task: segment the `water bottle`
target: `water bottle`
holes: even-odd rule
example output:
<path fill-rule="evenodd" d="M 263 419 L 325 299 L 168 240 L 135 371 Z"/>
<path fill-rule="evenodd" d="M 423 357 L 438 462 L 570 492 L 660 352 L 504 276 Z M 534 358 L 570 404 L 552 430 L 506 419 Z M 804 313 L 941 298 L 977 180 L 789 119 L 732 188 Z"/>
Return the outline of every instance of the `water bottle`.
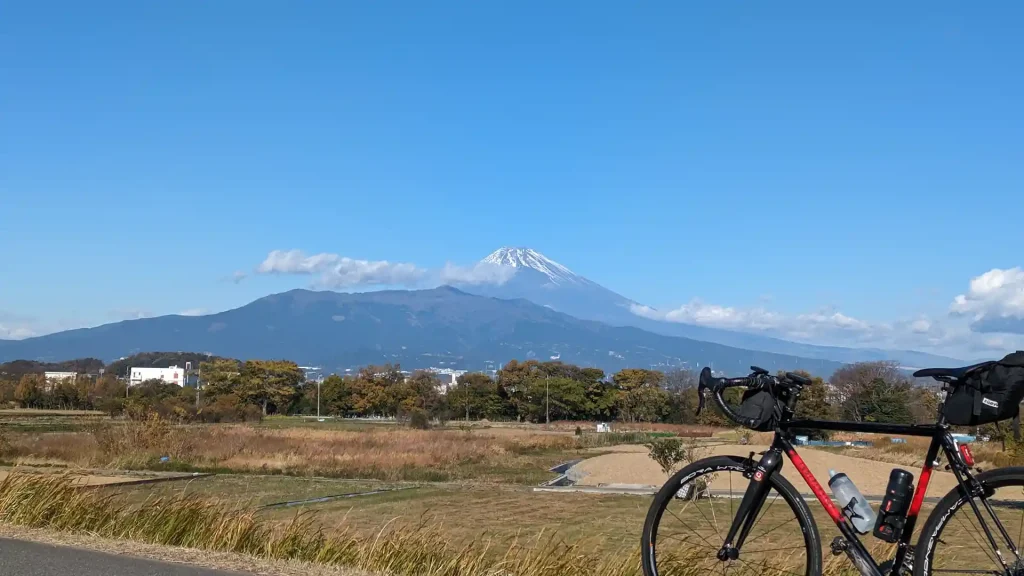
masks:
<path fill-rule="evenodd" d="M 840 507 L 850 519 L 855 530 L 861 534 L 867 534 L 872 528 L 875 522 L 875 513 L 871 507 L 849 477 L 843 473 L 838 473 L 830 469 L 829 473 L 830 477 L 828 484 Z"/>

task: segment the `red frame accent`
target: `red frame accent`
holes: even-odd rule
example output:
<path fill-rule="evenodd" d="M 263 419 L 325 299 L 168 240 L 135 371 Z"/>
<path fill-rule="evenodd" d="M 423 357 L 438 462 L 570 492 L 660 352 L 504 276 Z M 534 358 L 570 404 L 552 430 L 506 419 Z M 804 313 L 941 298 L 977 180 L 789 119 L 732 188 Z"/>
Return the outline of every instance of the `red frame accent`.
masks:
<path fill-rule="evenodd" d="M 790 449 L 786 451 L 793 464 L 831 518 L 839 525 L 844 519 L 841 513 L 816 479 L 811 473 L 802 459 L 794 449 Z M 923 479 L 923 483 L 927 485 L 927 479 L 922 473 Z M 917 502 L 917 498 L 915 494 L 915 502 Z"/>
<path fill-rule="evenodd" d="M 920 475 L 918 485 L 913 497 L 912 502 L 907 515 L 909 517 L 913 517 L 917 516 L 922 506 L 924 497 L 930 478 L 932 471 L 932 467 L 930 463 L 926 463 Z"/>

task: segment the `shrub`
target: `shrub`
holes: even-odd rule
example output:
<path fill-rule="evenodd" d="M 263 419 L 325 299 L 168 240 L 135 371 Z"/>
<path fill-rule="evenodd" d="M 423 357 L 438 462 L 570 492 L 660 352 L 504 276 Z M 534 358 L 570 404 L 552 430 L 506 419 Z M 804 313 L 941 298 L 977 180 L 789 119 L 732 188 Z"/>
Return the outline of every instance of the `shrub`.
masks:
<path fill-rule="evenodd" d="M 153 411 L 144 420 L 130 421 L 120 425 L 103 425 L 93 430 L 93 435 L 100 452 L 112 463 L 120 467 L 140 467 L 149 465 L 166 455 L 176 460 L 188 460 L 195 452 L 194 438 L 181 428 L 177 429 L 167 420 Z"/>
<path fill-rule="evenodd" d="M 227 423 L 261 421 L 263 416 L 259 407 L 249 404 L 243 404 L 238 396 L 234 394 L 226 394 L 218 396 L 208 405 L 199 410 L 198 417 L 200 421 L 208 423 Z"/>
<path fill-rule="evenodd" d="M 655 461 L 661 468 L 664 473 L 668 475 L 672 474 L 679 463 L 683 461 L 686 456 L 686 450 L 681 439 L 677 438 L 663 438 L 650 441 L 647 445 L 651 459 Z"/>
<path fill-rule="evenodd" d="M 0 456 L 4 456 L 11 452 L 12 448 L 10 441 L 5 432 L 1 427 L 0 429 Z"/>
<path fill-rule="evenodd" d="M 415 408 L 410 411 L 409 418 L 409 425 L 413 428 L 422 430 L 426 430 L 430 428 L 429 418 L 426 412 L 423 409 Z"/>
<path fill-rule="evenodd" d="M 580 426 L 576 426 L 575 431 L 575 435 L 577 436 L 581 436 L 582 434 L 582 430 Z"/>

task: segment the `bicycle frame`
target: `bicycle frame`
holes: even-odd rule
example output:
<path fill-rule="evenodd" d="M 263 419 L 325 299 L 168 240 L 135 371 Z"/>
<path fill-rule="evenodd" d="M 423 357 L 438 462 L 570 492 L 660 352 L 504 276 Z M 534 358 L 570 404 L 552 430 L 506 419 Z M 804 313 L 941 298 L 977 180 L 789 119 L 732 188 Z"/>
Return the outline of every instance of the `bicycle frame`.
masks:
<path fill-rule="evenodd" d="M 903 425 L 876 423 L 784 419 L 778 426 L 771 446 L 753 468 L 749 484 L 718 556 L 719 560 L 736 560 L 744 543 L 771 486 L 764 479 L 780 471 L 785 453 L 843 535 L 845 545 L 832 553 L 846 552 L 861 573 L 867 576 L 883 576 L 882 570 L 866 549 L 851 524 L 809 470 L 790 440 L 795 429 L 808 429 L 894 434 L 932 438 L 910 505 L 902 534 L 897 542 L 896 553 L 889 576 L 898 576 L 911 549 L 910 541 L 940 449 L 944 452 L 960 485 L 972 496 L 969 500 L 993 548 L 1006 567 L 992 532 L 982 517 L 974 498 L 980 488 L 967 466 L 962 462 L 958 446 L 943 421 L 930 425 Z M 1016 557 L 1020 553 L 985 499 L 981 501 Z"/>

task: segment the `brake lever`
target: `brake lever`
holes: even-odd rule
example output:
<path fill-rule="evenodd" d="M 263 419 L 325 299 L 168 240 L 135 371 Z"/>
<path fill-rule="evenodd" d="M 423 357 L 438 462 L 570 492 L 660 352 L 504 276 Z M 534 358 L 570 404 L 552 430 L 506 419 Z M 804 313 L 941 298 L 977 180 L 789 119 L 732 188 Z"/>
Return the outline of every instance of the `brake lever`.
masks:
<path fill-rule="evenodd" d="M 698 386 L 698 406 L 696 411 L 696 415 L 700 415 L 705 405 L 706 401 L 706 391 L 712 388 L 706 385 L 701 381 Z"/>

